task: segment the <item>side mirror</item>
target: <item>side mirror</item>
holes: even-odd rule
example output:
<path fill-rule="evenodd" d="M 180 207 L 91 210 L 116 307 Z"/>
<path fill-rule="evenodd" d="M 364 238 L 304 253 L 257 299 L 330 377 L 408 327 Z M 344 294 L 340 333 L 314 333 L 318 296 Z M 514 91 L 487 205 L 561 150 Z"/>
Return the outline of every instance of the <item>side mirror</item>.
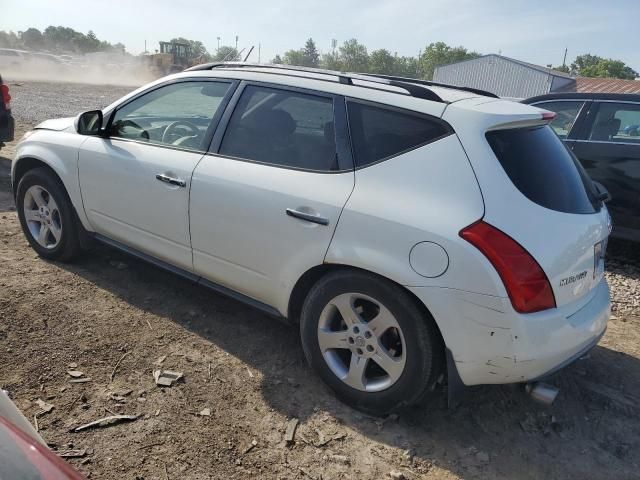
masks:
<path fill-rule="evenodd" d="M 97 110 L 81 113 L 76 119 L 76 130 L 80 135 L 99 136 L 101 133 L 103 118 L 102 111 Z"/>
<path fill-rule="evenodd" d="M 597 195 L 598 200 L 600 200 L 606 203 L 610 201 L 612 197 L 611 196 L 607 189 L 600 182 L 594 181 L 593 180 L 593 184 Z"/>

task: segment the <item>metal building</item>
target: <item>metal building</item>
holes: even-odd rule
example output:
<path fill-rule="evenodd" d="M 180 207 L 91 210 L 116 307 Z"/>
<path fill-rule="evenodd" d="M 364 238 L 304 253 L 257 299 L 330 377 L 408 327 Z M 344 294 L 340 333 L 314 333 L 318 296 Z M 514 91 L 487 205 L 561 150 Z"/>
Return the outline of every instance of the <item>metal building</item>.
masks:
<path fill-rule="evenodd" d="M 526 98 L 569 88 L 575 83 L 575 79 L 569 74 L 495 54 L 490 54 L 473 59 L 436 67 L 434 74 L 434 81 L 460 86 L 473 87 L 489 91 L 502 97 L 519 98 Z"/>

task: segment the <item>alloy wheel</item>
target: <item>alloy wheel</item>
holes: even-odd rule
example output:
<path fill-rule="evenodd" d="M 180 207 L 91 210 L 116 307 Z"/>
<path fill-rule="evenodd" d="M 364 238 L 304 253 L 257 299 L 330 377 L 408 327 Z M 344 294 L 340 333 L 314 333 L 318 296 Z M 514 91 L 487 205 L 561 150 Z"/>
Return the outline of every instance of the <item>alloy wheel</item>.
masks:
<path fill-rule="evenodd" d="M 402 331 L 396 318 L 382 303 L 371 297 L 358 293 L 345 293 L 334 298 L 326 305 L 321 314 L 318 325 L 318 343 L 323 356 L 331 371 L 346 384 L 360 391 L 375 392 L 384 390 L 392 386 L 400 377 L 404 371 L 406 360 L 406 345 Z"/>
<path fill-rule="evenodd" d="M 32 185 L 26 192 L 24 197 L 23 208 L 24 217 L 29 231 L 34 240 L 41 246 L 48 249 L 54 249 L 60 242 L 62 235 L 62 226 L 61 215 L 57 204 L 53 196 L 44 188 L 38 185 Z"/>

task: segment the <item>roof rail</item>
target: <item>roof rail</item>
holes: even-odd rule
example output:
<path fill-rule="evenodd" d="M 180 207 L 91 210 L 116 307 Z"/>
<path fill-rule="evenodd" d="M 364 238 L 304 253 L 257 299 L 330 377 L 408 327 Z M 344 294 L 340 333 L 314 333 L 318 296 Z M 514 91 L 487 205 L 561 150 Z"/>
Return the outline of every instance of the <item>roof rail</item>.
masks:
<path fill-rule="evenodd" d="M 406 91 L 410 96 L 423 99 L 442 103 L 446 103 L 441 97 L 431 90 L 423 87 L 419 85 L 411 79 L 402 79 L 394 77 L 385 78 L 384 76 L 341 72 L 330 70 L 315 68 L 294 66 L 281 64 L 260 64 L 241 62 L 215 62 L 197 65 L 184 70 L 187 71 L 196 71 L 211 70 L 215 68 L 245 68 L 268 69 L 275 69 L 304 72 L 331 76 L 337 77 L 339 83 L 347 85 L 354 85 L 353 80 L 375 83 L 400 88 Z M 366 88 L 376 88 L 366 85 L 357 85 Z M 401 93 L 392 91 L 389 93 Z"/>
<path fill-rule="evenodd" d="M 458 86 L 436 82 L 419 79 L 414 79 L 405 77 L 377 74 L 371 74 L 367 73 L 362 75 L 385 79 L 402 81 L 414 83 L 421 85 L 429 86 L 452 89 L 464 91 L 494 98 L 500 98 L 499 96 L 491 92 L 470 87 Z"/>

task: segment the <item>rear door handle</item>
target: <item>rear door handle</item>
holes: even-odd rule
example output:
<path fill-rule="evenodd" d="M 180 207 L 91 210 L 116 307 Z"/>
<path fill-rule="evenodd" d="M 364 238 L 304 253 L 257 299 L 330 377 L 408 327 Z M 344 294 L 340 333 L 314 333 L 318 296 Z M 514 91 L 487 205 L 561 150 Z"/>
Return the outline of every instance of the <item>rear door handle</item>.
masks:
<path fill-rule="evenodd" d="M 324 226 L 329 225 L 329 219 L 319 216 L 318 216 L 297 210 L 289 208 L 287 208 L 285 213 L 289 216 L 293 217 L 313 223 L 319 224 Z"/>
<path fill-rule="evenodd" d="M 164 174 L 156 174 L 155 178 L 160 181 L 164 183 L 169 183 L 167 184 L 175 185 L 181 187 L 186 187 L 186 182 L 180 178 L 176 178 L 170 177 Z"/>

